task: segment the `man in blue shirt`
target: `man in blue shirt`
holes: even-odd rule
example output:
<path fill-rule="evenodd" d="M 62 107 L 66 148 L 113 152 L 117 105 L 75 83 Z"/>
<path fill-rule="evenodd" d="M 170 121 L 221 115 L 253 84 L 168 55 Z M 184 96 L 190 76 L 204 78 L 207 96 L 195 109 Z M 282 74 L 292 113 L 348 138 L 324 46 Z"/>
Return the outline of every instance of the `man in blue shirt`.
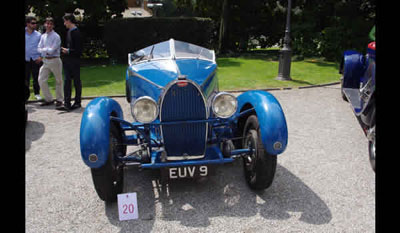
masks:
<path fill-rule="evenodd" d="M 38 78 L 39 70 L 42 64 L 42 60 L 39 53 L 37 49 L 41 36 L 39 32 L 35 30 L 37 26 L 37 20 L 33 17 L 30 16 L 26 17 L 25 40 L 25 80 L 27 87 L 27 94 L 29 97 L 30 93 L 29 87 L 30 85 L 30 78 L 32 73 L 33 81 L 33 87 L 35 98 L 40 101 L 42 98 L 40 95 L 40 87 L 38 82 Z"/>

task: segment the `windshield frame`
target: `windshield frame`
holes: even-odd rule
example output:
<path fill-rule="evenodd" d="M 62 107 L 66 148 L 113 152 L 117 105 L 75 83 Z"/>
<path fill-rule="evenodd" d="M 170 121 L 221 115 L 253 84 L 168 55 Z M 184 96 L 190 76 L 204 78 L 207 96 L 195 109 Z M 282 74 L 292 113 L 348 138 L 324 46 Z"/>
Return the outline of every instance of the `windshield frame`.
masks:
<path fill-rule="evenodd" d="M 145 62 L 161 60 L 167 60 L 174 59 L 172 60 L 183 59 L 195 59 L 209 61 L 215 63 L 215 54 L 214 50 L 212 50 L 193 44 L 181 41 L 173 40 L 175 39 L 170 39 L 170 40 L 158 43 L 144 48 L 137 51 L 133 53 L 128 53 L 128 63 L 130 66 L 141 63 Z M 164 49 L 167 42 L 169 46 L 169 56 L 163 56 L 159 53 L 154 54 L 154 49 Z M 175 47 L 176 43 L 178 45 L 186 46 L 191 49 L 187 50 L 186 52 L 183 50 L 177 52 Z M 193 50 L 199 50 L 201 51 L 197 53 Z M 208 54 L 202 55 L 203 51 Z M 164 45 L 164 48 L 160 47 Z"/>

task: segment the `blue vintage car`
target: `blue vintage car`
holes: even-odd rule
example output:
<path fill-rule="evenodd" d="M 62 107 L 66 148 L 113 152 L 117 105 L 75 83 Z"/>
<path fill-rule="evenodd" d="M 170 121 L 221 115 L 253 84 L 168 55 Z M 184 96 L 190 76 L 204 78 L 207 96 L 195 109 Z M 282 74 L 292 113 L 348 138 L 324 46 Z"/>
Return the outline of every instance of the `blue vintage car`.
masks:
<path fill-rule="evenodd" d="M 123 175 L 123 167 L 128 165 L 137 166 L 143 169 L 160 169 L 161 179 L 165 181 L 180 178 L 194 178 L 208 175 L 210 166 L 231 163 L 236 159 L 243 159 L 244 176 L 250 188 L 258 190 L 268 188 L 273 181 L 277 162 L 277 155 L 283 152 L 287 146 L 288 134 L 285 116 L 280 104 L 273 95 L 265 91 L 247 91 L 236 97 L 228 92 L 219 92 L 217 74 L 217 67 L 214 51 L 188 43 L 170 39 L 170 40 L 150 46 L 128 55 L 128 67 L 126 73 L 126 97 L 131 107 L 134 122 L 124 121 L 121 106 L 113 99 L 106 97 L 100 97 L 92 100 L 86 107 L 81 119 L 80 138 L 81 155 L 85 164 L 90 167 L 95 188 L 100 198 L 105 201 L 115 201 L 117 194 L 122 193 Z M 133 152 L 127 154 L 127 146 L 137 146 Z"/>

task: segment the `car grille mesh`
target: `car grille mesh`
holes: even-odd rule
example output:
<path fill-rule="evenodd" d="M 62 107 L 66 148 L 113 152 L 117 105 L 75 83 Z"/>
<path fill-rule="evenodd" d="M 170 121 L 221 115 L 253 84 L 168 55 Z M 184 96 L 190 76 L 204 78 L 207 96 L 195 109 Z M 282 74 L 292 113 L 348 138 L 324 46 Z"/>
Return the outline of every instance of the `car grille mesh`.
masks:
<path fill-rule="evenodd" d="M 181 87 L 176 83 L 167 89 L 162 101 L 161 106 L 160 118 L 161 122 L 185 121 L 190 120 L 202 120 L 206 119 L 207 115 L 206 107 L 202 95 L 194 83 L 188 82 L 186 86 Z M 185 123 L 170 125 L 163 125 L 162 128 L 163 139 L 167 156 L 195 156 L 204 155 L 207 132 L 207 123 Z"/>

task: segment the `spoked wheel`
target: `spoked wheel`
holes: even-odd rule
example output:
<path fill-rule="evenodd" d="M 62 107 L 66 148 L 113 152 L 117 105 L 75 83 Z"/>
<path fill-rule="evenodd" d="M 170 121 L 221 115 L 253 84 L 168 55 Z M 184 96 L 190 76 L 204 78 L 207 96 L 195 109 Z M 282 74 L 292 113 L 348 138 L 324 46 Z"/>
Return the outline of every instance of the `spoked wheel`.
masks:
<path fill-rule="evenodd" d="M 100 199 L 107 202 L 112 202 L 117 200 L 117 194 L 122 193 L 123 183 L 123 167 L 116 160 L 116 155 L 122 156 L 126 154 L 126 145 L 122 145 L 123 138 L 121 133 L 119 129 L 115 124 L 111 123 L 110 126 L 110 144 L 109 149 L 108 160 L 102 167 L 98 168 L 92 168 L 91 171 L 95 189 Z"/>
<path fill-rule="evenodd" d="M 277 161 L 277 156 L 275 155 L 268 154 L 263 145 L 261 140 L 261 136 L 259 128 L 259 124 L 258 119 L 256 115 L 251 115 L 246 121 L 244 133 L 243 148 L 247 149 L 248 147 L 254 151 L 249 155 L 243 157 L 244 172 L 246 181 L 251 188 L 257 190 L 265 189 L 269 187 L 272 183 L 276 169 Z"/>

